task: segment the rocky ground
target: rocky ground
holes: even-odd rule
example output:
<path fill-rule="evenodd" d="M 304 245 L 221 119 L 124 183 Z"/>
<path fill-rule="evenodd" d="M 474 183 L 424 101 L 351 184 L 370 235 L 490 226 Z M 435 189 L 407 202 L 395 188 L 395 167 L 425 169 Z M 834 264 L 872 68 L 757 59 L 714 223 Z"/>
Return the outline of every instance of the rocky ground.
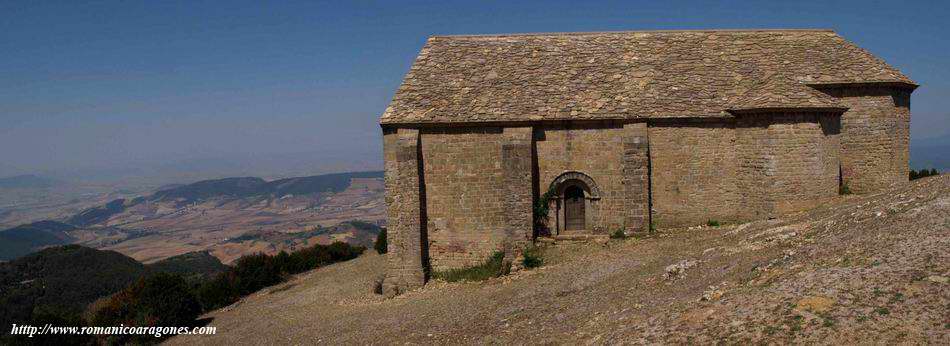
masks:
<path fill-rule="evenodd" d="M 371 293 L 374 280 L 383 274 L 385 257 L 373 254 L 301 275 L 291 281 L 258 293 L 228 308 L 211 313 L 218 335 L 173 338 L 170 344 L 405 344 L 497 344 L 520 343 L 563 344 L 760 342 L 775 343 L 911 343 L 950 344 L 950 175 L 922 179 L 875 195 L 845 197 L 813 210 L 779 219 L 724 226 L 663 230 L 646 238 L 614 240 L 605 245 L 561 245 L 544 249 L 546 266 L 483 282 L 451 284 L 433 281 L 423 289 L 388 300 Z"/>

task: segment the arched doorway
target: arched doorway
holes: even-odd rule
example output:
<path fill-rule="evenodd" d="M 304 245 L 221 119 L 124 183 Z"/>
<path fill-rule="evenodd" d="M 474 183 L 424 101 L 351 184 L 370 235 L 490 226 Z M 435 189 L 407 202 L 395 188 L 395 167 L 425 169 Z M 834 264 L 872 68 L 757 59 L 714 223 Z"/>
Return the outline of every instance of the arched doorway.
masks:
<path fill-rule="evenodd" d="M 565 230 L 570 231 L 585 230 L 585 204 L 584 191 L 579 185 L 571 185 L 566 187 L 564 192 L 565 222 Z"/>
<path fill-rule="evenodd" d="M 597 218 L 599 209 L 597 204 L 601 197 L 601 191 L 592 178 L 583 173 L 575 171 L 566 171 L 554 179 L 549 186 L 549 190 L 552 194 L 549 204 L 550 212 L 546 224 L 553 235 L 557 234 L 595 231 L 598 225 Z"/>

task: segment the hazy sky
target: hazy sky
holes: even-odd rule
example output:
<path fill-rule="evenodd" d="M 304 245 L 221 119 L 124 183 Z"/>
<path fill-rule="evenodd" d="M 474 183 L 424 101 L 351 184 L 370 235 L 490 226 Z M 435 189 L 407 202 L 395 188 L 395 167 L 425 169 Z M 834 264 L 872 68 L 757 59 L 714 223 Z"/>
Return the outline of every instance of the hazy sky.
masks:
<path fill-rule="evenodd" d="M 72 168 L 119 168 L 144 164 L 208 158 L 285 156 L 289 153 L 308 153 L 318 160 L 320 156 L 376 158 L 381 150 L 377 120 L 428 35 L 527 32 L 726 28 L 830 28 L 882 58 L 922 85 L 912 96 L 912 137 L 919 138 L 942 136 L 950 132 L 950 24 L 950 2 L 855 1 L 851 2 L 812 1 L 741 2 L 615 1 L 572 1 L 428 2 L 386 1 L 291 2 L 245 1 L 2 1 L 0 10 L 0 174 Z"/>

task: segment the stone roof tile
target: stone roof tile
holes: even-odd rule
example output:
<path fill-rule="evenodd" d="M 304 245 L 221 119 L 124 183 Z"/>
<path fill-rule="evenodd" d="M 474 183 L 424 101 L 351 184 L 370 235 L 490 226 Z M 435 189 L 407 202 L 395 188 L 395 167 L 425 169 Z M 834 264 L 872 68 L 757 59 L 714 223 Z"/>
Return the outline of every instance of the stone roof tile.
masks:
<path fill-rule="evenodd" d="M 807 87 L 811 84 L 884 82 L 914 85 L 911 80 L 881 60 L 829 30 L 714 30 L 710 31 L 668 31 L 536 34 L 469 36 L 435 36 L 428 40 L 381 118 L 382 124 L 552 120 L 569 119 L 624 119 L 666 117 L 697 117 L 722 116 L 728 110 L 758 106 L 831 107 L 835 100 Z"/>

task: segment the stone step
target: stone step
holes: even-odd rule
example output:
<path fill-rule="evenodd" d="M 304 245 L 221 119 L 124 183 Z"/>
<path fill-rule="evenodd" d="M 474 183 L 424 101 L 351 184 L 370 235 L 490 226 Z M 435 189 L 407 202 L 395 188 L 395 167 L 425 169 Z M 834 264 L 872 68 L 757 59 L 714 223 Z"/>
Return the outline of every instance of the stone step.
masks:
<path fill-rule="evenodd" d="M 563 234 L 561 235 L 556 235 L 549 237 L 538 237 L 537 240 L 542 243 L 554 244 L 559 243 L 597 243 L 602 244 L 609 241 L 609 236 L 600 234 Z"/>

